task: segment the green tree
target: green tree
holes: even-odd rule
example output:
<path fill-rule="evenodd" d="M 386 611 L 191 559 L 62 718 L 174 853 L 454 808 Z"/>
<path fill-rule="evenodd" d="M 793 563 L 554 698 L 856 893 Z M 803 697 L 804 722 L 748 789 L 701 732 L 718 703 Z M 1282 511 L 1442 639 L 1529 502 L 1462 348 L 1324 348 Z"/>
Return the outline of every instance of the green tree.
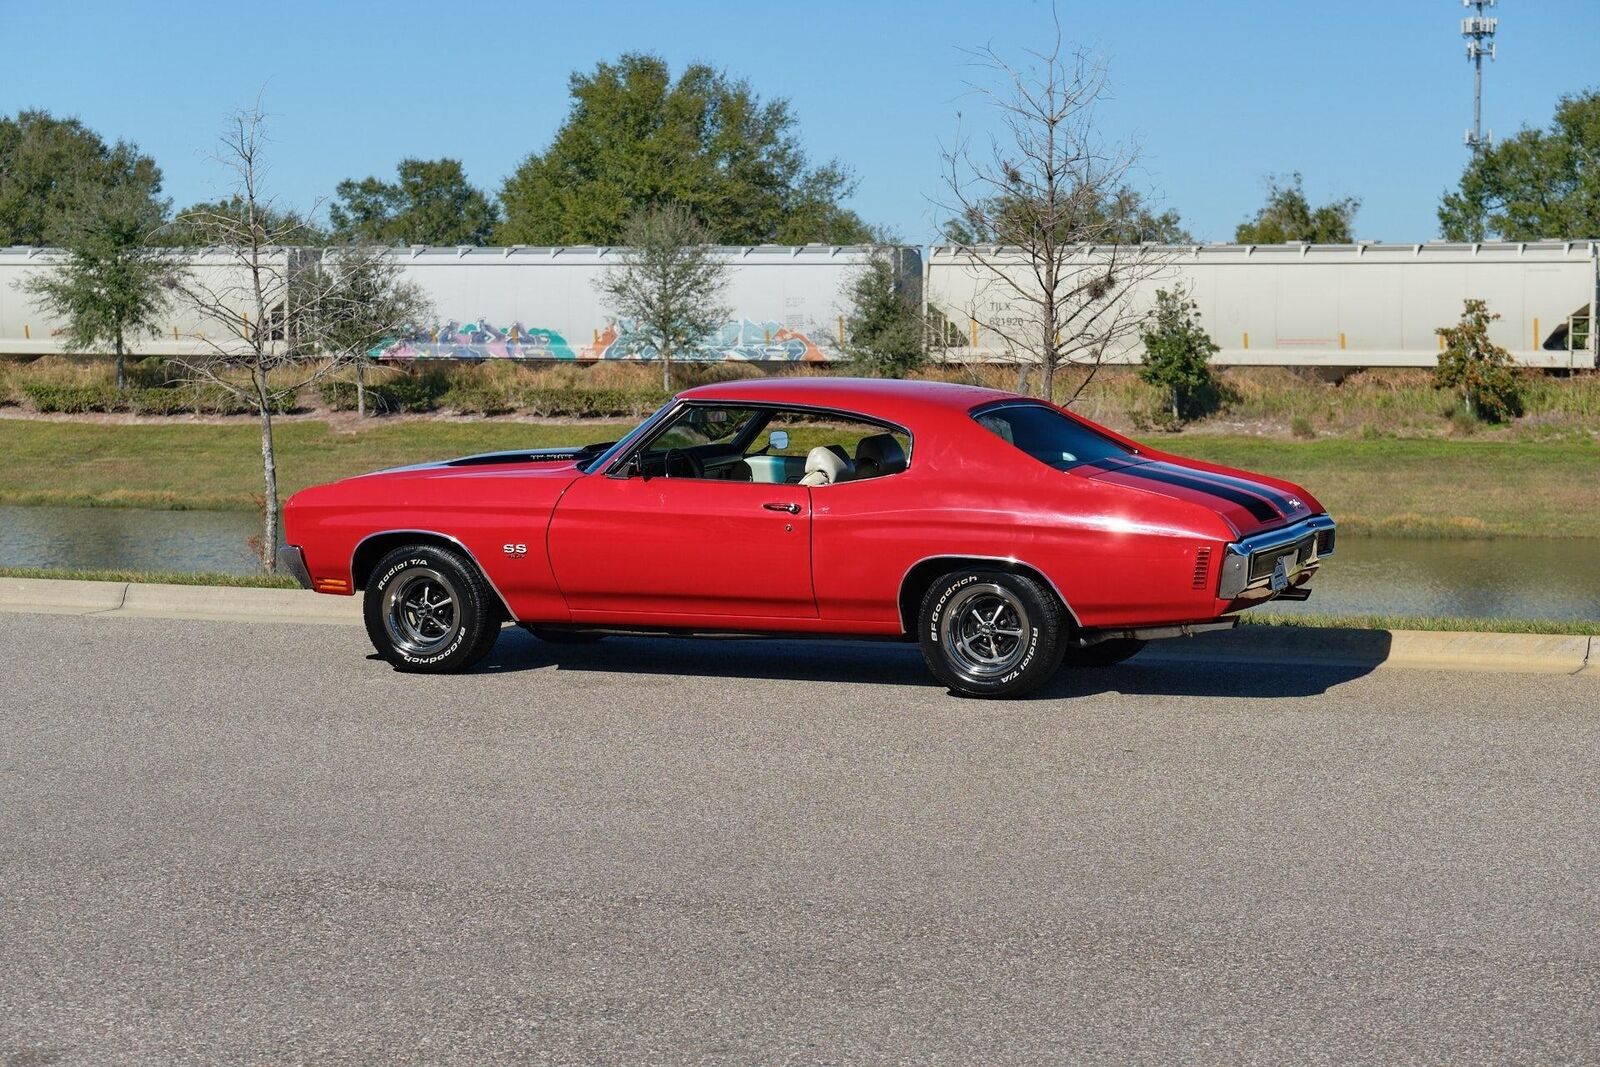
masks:
<path fill-rule="evenodd" d="M 340 182 L 336 188 L 336 198 L 329 209 L 333 237 L 338 240 L 384 244 L 463 245 L 486 245 L 499 219 L 499 207 L 482 192 L 468 183 L 459 160 L 445 158 L 437 160 L 404 159 L 397 165 L 397 182 L 384 182 L 375 177 Z"/>
<path fill-rule="evenodd" d="M 506 216 L 495 237 L 502 244 L 619 244 L 630 219 L 642 208 L 672 203 L 688 207 L 713 242 L 729 244 L 829 242 L 862 243 L 871 237 L 861 219 L 838 203 L 854 188 L 847 171 L 835 161 L 812 167 L 799 143 L 794 117 L 785 99 L 761 101 L 748 84 L 701 64 L 690 65 L 675 82 L 664 59 L 634 52 L 571 77 L 572 110 L 547 150 L 529 156 L 506 182 L 500 195 Z"/>
<path fill-rule="evenodd" d="M 235 195 L 221 200 L 198 202 L 174 214 L 171 221 L 152 235 L 152 243 L 185 247 L 203 247 L 217 236 L 217 221 L 226 219 L 243 228 L 259 227 L 263 232 L 281 235 L 297 246 L 319 247 L 327 245 L 331 239 L 329 232 L 301 213 L 266 202 L 257 202 L 254 207 L 255 215 L 252 223 L 249 204 L 239 196 Z"/>
<path fill-rule="evenodd" d="M 631 321 L 631 329 L 640 344 L 654 350 L 662 365 L 664 389 L 672 391 L 672 361 L 678 353 L 703 341 L 726 320 L 731 311 L 720 300 L 728 279 L 728 267 L 709 244 L 703 227 L 682 204 L 640 209 L 627 224 L 623 235 L 626 247 L 620 254 L 620 264 L 608 270 L 596 284 L 613 314 Z"/>
<path fill-rule="evenodd" d="M 1361 203 L 1355 196 L 1337 199 L 1313 209 L 1304 193 L 1302 175 L 1296 171 L 1286 181 L 1274 176 L 1267 176 L 1267 201 L 1251 219 L 1241 223 L 1236 227 L 1235 242 L 1242 244 L 1276 244 L 1295 241 L 1313 244 L 1337 244 L 1353 242 L 1353 222 Z"/>
<path fill-rule="evenodd" d="M 1476 155 L 1464 170 L 1457 191 L 1445 194 L 1438 213 L 1442 234 L 1451 241 L 1480 241 L 1493 238 L 1522 241 L 1550 238 L 1600 238 L 1600 89 L 1561 99 L 1548 132 L 1528 128 Z"/>
<path fill-rule="evenodd" d="M 1209 360 L 1220 348 L 1212 340 L 1200 321 L 1198 307 L 1185 292 L 1158 289 L 1156 309 L 1142 337 L 1145 350 L 1139 372 L 1140 379 L 1167 392 L 1171 418 L 1175 424 L 1200 413 L 1216 391 Z"/>
<path fill-rule="evenodd" d="M 1490 312 L 1484 300 L 1469 299 L 1464 302 L 1463 316 L 1456 325 L 1437 329 L 1436 333 L 1444 340 L 1445 348 L 1439 353 L 1434 378 L 1436 388 L 1455 390 L 1459 393 L 1465 410 L 1472 418 L 1486 418 L 1492 421 L 1506 421 L 1520 413 L 1520 386 L 1510 352 L 1490 341 L 1488 334 L 1489 325 L 1500 318 L 1499 314 Z"/>
<path fill-rule="evenodd" d="M 167 205 L 158 199 L 162 176 L 154 161 L 131 143 L 120 141 L 111 146 L 77 119 L 58 119 L 41 110 L 24 110 L 15 117 L 0 117 L 0 245 L 47 245 L 58 241 L 60 233 L 70 226 L 73 207 L 93 189 L 129 189 L 163 211 Z"/>
<path fill-rule="evenodd" d="M 119 391 L 126 389 L 125 356 L 134 337 L 156 333 L 158 317 L 169 307 L 182 269 L 164 251 L 146 244 L 149 234 L 163 223 L 161 205 L 151 199 L 146 189 L 131 184 L 117 185 L 83 185 L 70 200 L 69 220 L 56 227 L 54 239 L 65 248 L 65 259 L 58 267 L 30 278 L 21 286 L 66 323 L 65 347 L 73 351 L 103 350 L 109 345 L 115 357 L 116 384 Z"/>
<path fill-rule="evenodd" d="M 1057 227 L 1064 233 L 1092 233 L 1106 243 L 1123 244 L 1193 244 L 1195 237 L 1183 226 L 1180 214 L 1174 209 L 1156 212 L 1138 191 L 1124 184 L 1091 204 L 1083 204 L 1083 217 L 1063 217 Z M 943 228 L 944 239 L 959 246 L 1000 243 L 997 230 L 1012 232 L 1025 228 L 1028 208 L 1028 198 L 1014 194 L 1007 194 L 990 200 L 946 222 Z"/>
<path fill-rule="evenodd" d="M 861 272 L 850 284 L 848 293 L 851 309 L 845 321 L 845 352 L 857 367 L 874 376 L 900 378 L 919 367 L 925 360 L 923 324 L 915 293 L 907 287 L 892 250 L 881 249 L 874 252 Z"/>

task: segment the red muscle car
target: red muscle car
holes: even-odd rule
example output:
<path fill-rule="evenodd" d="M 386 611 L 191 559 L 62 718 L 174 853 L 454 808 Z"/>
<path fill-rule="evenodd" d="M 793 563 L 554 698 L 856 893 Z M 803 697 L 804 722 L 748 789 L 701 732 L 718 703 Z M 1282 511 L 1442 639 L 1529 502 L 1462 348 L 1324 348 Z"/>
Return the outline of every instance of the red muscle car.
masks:
<path fill-rule="evenodd" d="M 1014 696 L 1036 688 L 1063 663 L 1100 667 L 1130 657 L 1148 640 L 1234 625 L 1237 610 L 1275 598 L 1305 599 L 1309 580 L 1334 547 L 1334 524 L 1311 494 L 1297 485 L 1158 452 L 1035 398 L 955 384 L 825 378 L 725 382 L 685 391 L 618 442 L 568 449 L 501 452 L 378 472 L 298 492 L 287 503 L 281 564 L 311 590 L 348 596 L 363 591 L 367 631 L 378 652 L 399 670 L 459 672 L 485 656 L 508 620 L 552 642 L 592 641 L 609 634 L 838 636 L 918 640 L 933 676 L 960 695 Z"/>

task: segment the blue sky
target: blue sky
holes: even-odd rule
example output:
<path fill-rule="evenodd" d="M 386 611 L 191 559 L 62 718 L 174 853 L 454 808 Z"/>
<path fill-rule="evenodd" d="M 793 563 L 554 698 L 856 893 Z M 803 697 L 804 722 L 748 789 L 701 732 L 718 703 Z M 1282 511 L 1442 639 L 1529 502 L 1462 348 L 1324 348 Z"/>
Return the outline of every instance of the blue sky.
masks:
<path fill-rule="evenodd" d="M 968 85 L 976 75 L 960 49 L 987 43 L 1012 56 L 1049 34 L 1050 4 L 1026 0 L 898 3 L 840 0 L 793 3 L 674 2 L 371 3 L 0 0 L 0 113 L 31 106 L 81 118 L 104 135 L 135 140 L 163 166 L 167 193 L 181 204 L 217 195 L 227 188 L 209 154 L 228 111 L 261 99 L 272 120 L 272 186 L 286 205 L 307 208 L 347 176 L 390 175 L 400 157 L 458 157 L 475 183 L 495 190 L 525 155 L 546 145 L 568 109 L 567 74 L 628 50 L 656 51 L 675 66 L 702 59 L 750 80 L 760 94 L 790 98 L 811 156 L 846 160 L 860 181 L 851 206 L 915 242 L 934 237 L 941 186 L 940 144 L 955 133 L 958 111 L 982 125 Z M 1399 242 L 1437 237 L 1435 207 L 1466 161 L 1461 136 L 1470 119 L 1471 75 L 1458 34 L 1459 0 L 1099 0 L 1058 0 L 1066 36 L 1098 51 L 1109 62 L 1112 92 L 1102 111 L 1107 132 L 1143 148 L 1138 183 L 1178 210 L 1200 239 L 1223 240 L 1261 202 L 1264 174 L 1302 171 L 1312 198 L 1360 195 L 1357 237 Z M 1485 124 L 1499 134 L 1547 122 L 1560 95 L 1600 85 L 1600 64 L 1585 54 L 1600 24 L 1594 0 L 1505 0 L 1498 6 L 1500 58 L 1486 72 Z M 300 44 L 283 44 L 291 27 L 304 33 Z"/>

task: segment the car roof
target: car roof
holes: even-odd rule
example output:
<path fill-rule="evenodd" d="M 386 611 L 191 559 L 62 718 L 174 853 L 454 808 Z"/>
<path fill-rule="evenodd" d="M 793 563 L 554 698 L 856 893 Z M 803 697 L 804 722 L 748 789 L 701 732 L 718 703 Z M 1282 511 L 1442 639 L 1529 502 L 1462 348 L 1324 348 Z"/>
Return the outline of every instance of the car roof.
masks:
<path fill-rule="evenodd" d="M 988 388 L 953 383 L 860 378 L 796 376 L 792 377 L 741 379 L 692 388 L 679 394 L 683 400 L 756 403 L 819 407 L 860 414 L 902 423 L 920 414 L 939 413 L 962 414 L 981 404 L 1008 399 L 1025 399 L 1016 394 Z"/>

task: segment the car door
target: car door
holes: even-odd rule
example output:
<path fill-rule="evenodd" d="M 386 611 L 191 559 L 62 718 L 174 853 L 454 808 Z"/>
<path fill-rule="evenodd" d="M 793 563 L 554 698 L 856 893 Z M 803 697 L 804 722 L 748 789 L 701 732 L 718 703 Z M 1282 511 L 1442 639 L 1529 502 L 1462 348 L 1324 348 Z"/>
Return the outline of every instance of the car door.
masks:
<path fill-rule="evenodd" d="M 575 620 L 662 625 L 694 624 L 697 617 L 715 616 L 762 620 L 817 617 L 810 563 L 811 514 L 809 493 L 804 487 L 681 477 L 596 472 L 578 479 L 558 501 L 549 529 L 548 546 L 555 577 Z"/>

